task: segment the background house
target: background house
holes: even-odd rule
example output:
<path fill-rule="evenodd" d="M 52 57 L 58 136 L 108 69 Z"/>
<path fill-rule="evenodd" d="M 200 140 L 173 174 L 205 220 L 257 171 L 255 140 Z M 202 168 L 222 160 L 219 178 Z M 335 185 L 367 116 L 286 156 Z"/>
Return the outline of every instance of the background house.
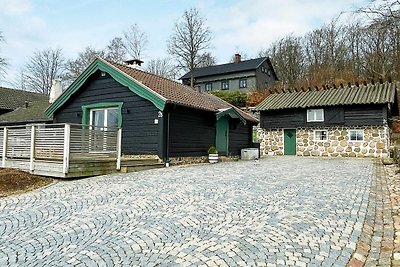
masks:
<path fill-rule="evenodd" d="M 20 107 L 24 107 L 28 101 L 28 103 L 37 101 L 42 102 L 48 102 L 48 96 L 42 94 L 15 89 L 0 87 L 0 115 L 13 111 Z"/>
<path fill-rule="evenodd" d="M 190 157 L 207 155 L 207 149 L 212 145 L 216 145 L 221 155 L 238 155 L 241 149 L 252 145 L 252 126 L 259 123 L 254 117 L 212 95 L 198 92 L 187 86 L 140 70 L 131 66 L 114 63 L 97 58 L 48 109 L 45 114 L 53 117 L 55 123 L 77 123 L 94 125 L 99 128 L 112 127 L 122 127 L 122 153 L 126 155 L 154 155 L 166 161 L 171 157 Z"/>
<path fill-rule="evenodd" d="M 0 115 L 0 126 L 5 126 L 37 123 L 52 123 L 53 120 L 46 115 L 45 110 L 50 106 L 48 99 L 45 98 L 44 100 L 38 100 L 30 102 L 25 102 L 23 106 L 19 107 L 12 111 L 4 114 Z"/>
<path fill-rule="evenodd" d="M 261 153 L 265 155 L 270 153 L 281 155 L 348 157 L 362 157 L 366 156 L 381 157 L 387 156 L 390 140 L 390 130 L 389 125 L 392 117 L 399 114 L 395 83 L 359 85 L 317 90 L 275 93 L 270 95 L 254 109 L 260 112 L 260 128 L 257 133 L 261 143 Z"/>
<path fill-rule="evenodd" d="M 194 79 L 195 77 L 194 86 L 203 92 L 208 91 L 225 90 L 247 92 L 258 89 L 263 90 L 265 87 L 278 80 L 277 76 L 270 60 L 268 57 L 264 57 L 255 59 L 245 60 L 242 61 L 240 54 L 235 54 L 235 61 L 232 63 L 199 68 L 194 69 Z M 190 85 L 190 71 L 180 78 L 185 85 Z"/>

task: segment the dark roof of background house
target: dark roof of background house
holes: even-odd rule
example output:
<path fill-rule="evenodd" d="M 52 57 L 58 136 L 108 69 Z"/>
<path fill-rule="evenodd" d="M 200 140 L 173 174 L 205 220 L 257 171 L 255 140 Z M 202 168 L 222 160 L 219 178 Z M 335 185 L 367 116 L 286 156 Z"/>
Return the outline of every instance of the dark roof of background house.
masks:
<path fill-rule="evenodd" d="M 195 68 L 194 71 L 194 77 L 201 77 L 208 76 L 238 72 L 250 70 L 254 70 L 255 69 L 266 60 L 270 61 L 268 57 L 264 57 L 260 58 L 247 60 L 244 60 L 238 63 L 230 63 L 199 68 Z M 190 77 L 190 72 L 188 72 L 179 79 L 189 79 Z"/>
<path fill-rule="evenodd" d="M 195 90 L 190 87 L 174 81 L 158 76 L 154 74 L 124 65 L 108 61 L 104 61 L 106 62 L 124 73 L 151 90 L 155 92 L 162 97 L 166 99 L 167 103 L 175 104 L 194 108 L 208 111 L 217 112 L 221 109 L 224 109 L 232 107 L 237 111 L 247 120 L 257 122 L 256 118 L 249 114 L 213 95 L 206 93 L 202 93 Z"/>
<path fill-rule="evenodd" d="M 23 106 L 19 107 L 13 111 L 0 115 L 0 125 L 8 124 L 21 123 L 49 122 L 53 121 L 46 116 L 45 111 L 50 105 L 47 99 L 43 100 L 35 101 L 28 103 L 28 107 L 25 107 L 25 103 Z"/>
<path fill-rule="evenodd" d="M 0 109 L 4 109 L 13 110 L 24 105 L 26 101 L 30 102 L 35 101 L 39 101 L 47 99 L 48 102 L 48 96 L 42 94 L 15 89 L 0 87 Z"/>
<path fill-rule="evenodd" d="M 275 93 L 271 94 L 255 108 L 255 111 L 272 110 L 298 108 L 303 108 L 327 106 L 362 104 L 376 104 L 393 103 L 395 102 L 396 88 L 396 83 L 384 83 L 378 84 L 357 85 L 335 88 L 331 88 L 320 90 L 315 90 Z"/>

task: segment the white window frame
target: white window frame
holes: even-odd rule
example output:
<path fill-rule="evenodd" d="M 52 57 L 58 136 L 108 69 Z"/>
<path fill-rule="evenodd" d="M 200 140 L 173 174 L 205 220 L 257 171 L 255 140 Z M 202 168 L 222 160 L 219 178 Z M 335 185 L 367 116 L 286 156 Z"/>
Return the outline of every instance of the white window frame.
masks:
<path fill-rule="evenodd" d="M 246 78 L 243 78 L 239 79 L 239 88 L 247 88 L 247 79 Z"/>
<path fill-rule="evenodd" d="M 349 130 L 349 141 L 356 142 L 363 142 L 364 140 L 364 130 L 362 129 L 353 129 Z M 355 132 L 356 132 L 356 140 L 351 139 L 352 134 L 350 133 Z M 362 138 L 361 140 L 357 140 L 357 136 L 358 136 L 357 132 L 362 134 Z"/>
<path fill-rule="evenodd" d="M 307 122 L 323 122 L 324 120 L 324 109 L 308 109 L 307 112 Z M 322 114 L 322 119 L 318 119 L 317 116 L 317 112 L 321 112 Z"/>
<path fill-rule="evenodd" d="M 101 129 L 99 130 L 103 130 L 107 129 L 108 125 L 108 111 L 111 110 L 117 110 L 118 113 L 118 107 L 110 107 L 108 108 L 98 108 L 90 109 L 90 115 L 89 124 L 91 125 L 91 129 L 94 125 L 94 119 L 93 115 L 94 111 L 104 111 L 104 118 L 103 125 L 98 127 Z"/>
<path fill-rule="evenodd" d="M 224 80 L 226 81 L 221 81 L 221 90 L 229 90 L 229 80 Z M 226 83 L 226 87 L 224 86 Z"/>
<path fill-rule="evenodd" d="M 323 129 L 319 130 L 314 130 L 314 141 L 325 142 L 329 141 L 328 140 L 328 131 Z M 318 139 L 317 136 L 317 132 L 325 132 L 325 136 L 326 138 L 325 140 L 321 139 Z"/>
<path fill-rule="evenodd" d="M 205 84 L 205 91 L 212 91 L 213 87 L 213 84 L 210 82 L 209 82 Z"/>

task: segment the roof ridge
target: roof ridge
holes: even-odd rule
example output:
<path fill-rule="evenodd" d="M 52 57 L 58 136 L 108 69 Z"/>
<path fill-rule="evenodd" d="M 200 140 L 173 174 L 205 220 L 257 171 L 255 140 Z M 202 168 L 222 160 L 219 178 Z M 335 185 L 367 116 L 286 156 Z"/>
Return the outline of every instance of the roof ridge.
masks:
<path fill-rule="evenodd" d="M 303 87 L 299 88 L 284 88 L 280 89 L 276 88 L 274 89 L 270 89 L 270 93 L 273 94 L 280 94 L 301 93 L 310 92 L 315 91 L 313 92 L 328 90 L 340 90 L 345 89 L 360 88 L 372 86 L 385 85 L 393 85 L 397 88 L 397 82 L 395 81 L 388 81 L 376 83 L 372 82 L 368 83 L 364 80 L 361 84 L 358 82 L 351 83 L 347 83 L 347 85 L 343 85 L 343 83 L 341 83 L 337 87 L 335 83 L 322 85 L 323 86 L 309 86 L 306 88 Z"/>
<path fill-rule="evenodd" d="M 221 64 L 217 64 L 209 66 L 202 67 L 196 68 L 194 69 L 197 70 L 207 68 L 219 66 L 223 66 L 233 64 L 239 64 L 245 62 L 251 61 L 253 60 L 266 59 L 269 57 L 257 57 L 259 58 L 254 58 L 250 59 L 242 60 L 241 61 L 237 63 L 238 62 L 230 62 Z"/>
<path fill-rule="evenodd" d="M 46 95 L 41 93 L 29 91 L 21 89 L 13 88 L 6 87 L 2 86 L 0 86 L 0 89 L 4 89 L 9 90 L 20 92 L 31 94 L 34 94 L 40 96 L 38 95 L 43 95 L 45 97 Z"/>
<path fill-rule="evenodd" d="M 144 73 L 144 74 L 148 74 L 153 76 L 159 79 L 161 79 L 166 80 L 166 81 L 175 83 L 177 85 L 181 86 L 186 87 L 189 89 L 196 91 L 191 87 L 178 82 L 174 80 L 169 79 L 165 77 L 152 73 L 151 72 L 136 68 L 132 68 L 124 64 L 119 63 L 111 61 L 112 60 L 102 59 L 109 63 L 118 65 L 123 67 L 130 68 L 133 70 Z"/>

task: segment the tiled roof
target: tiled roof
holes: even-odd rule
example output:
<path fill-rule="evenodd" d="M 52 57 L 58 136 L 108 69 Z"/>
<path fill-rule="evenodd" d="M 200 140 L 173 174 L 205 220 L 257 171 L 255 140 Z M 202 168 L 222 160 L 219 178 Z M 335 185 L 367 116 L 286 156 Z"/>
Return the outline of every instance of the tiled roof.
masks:
<path fill-rule="evenodd" d="M 247 120 L 257 122 L 257 119 L 251 115 L 237 108 L 215 96 L 207 93 L 201 93 L 188 86 L 182 84 L 156 75 L 124 65 L 108 61 L 106 62 L 144 86 L 153 91 L 169 103 L 185 106 L 208 111 L 217 112 L 222 109 L 233 107 Z"/>
<path fill-rule="evenodd" d="M 21 123 L 38 122 L 42 122 L 53 121 L 47 117 L 45 113 L 46 108 L 50 105 L 47 98 L 46 100 L 42 100 L 30 102 L 26 108 L 25 105 L 18 108 L 13 111 L 0 115 L 0 125 L 11 123 Z"/>
<path fill-rule="evenodd" d="M 24 105 L 26 101 L 30 102 L 34 101 L 38 101 L 47 99 L 48 102 L 48 96 L 42 94 L 31 92 L 20 90 L 1 87 L 0 88 L 0 109 L 4 109 L 13 110 Z"/>
<path fill-rule="evenodd" d="M 300 108 L 343 105 L 364 104 L 375 104 L 394 103 L 396 92 L 396 83 L 383 83 L 379 84 L 358 85 L 320 90 L 314 90 L 295 92 L 289 92 L 275 93 L 271 94 L 255 108 L 255 111 Z"/>
<path fill-rule="evenodd" d="M 238 72 L 250 70 L 254 70 L 262 63 L 266 60 L 270 60 L 266 57 L 265 57 L 260 58 L 247 60 L 244 60 L 238 63 L 230 63 L 199 68 L 194 69 L 194 77 L 199 78 L 197 77 L 212 76 L 210 75 L 225 74 L 234 72 Z M 190 77 L 190 71 L 183 76 L 179 79 L 189 79 Z"/>

